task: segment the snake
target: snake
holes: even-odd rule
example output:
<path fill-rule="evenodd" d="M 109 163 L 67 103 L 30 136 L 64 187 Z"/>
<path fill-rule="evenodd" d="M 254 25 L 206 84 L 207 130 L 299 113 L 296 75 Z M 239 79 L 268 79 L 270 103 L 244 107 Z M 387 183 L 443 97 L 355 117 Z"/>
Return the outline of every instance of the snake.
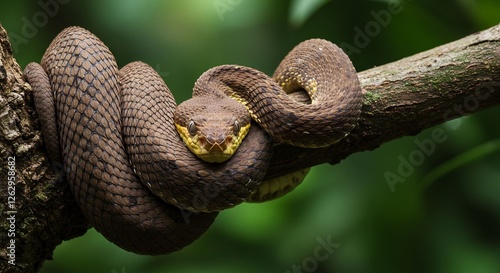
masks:
<path fill-rule="evenodd" d="M 282 61 L 272 77 L 253 68 L 236 65 L 219 65 L 204 72 L 195 82 L 192 98 L 178 105 L 166 84 L 152 67 L 142 62 L 132 62 L 119 69 L 113 54 L 103 42 L 88 30 L 76 26 L 67 28 L 60 32 L 49 45 L 40 62 L 28 64 L 24 71 L 25 80 L 32 86 L 35 108 L 40 120 L 42 133 L 50 161 L 62 162 L 64 172 L 76 201 L 86 218 L 95 229 L 110 241 L 125 250 L 144 255 L 160 255 L 177 251 L 194 242 L 211 226 L 220 211 L 237 205 L 245 201 L 261 201 L 264 195 L 275 197 L 284 193 L 268 193 L 278 187 L 262 182 L 271 161 L 273 147 L 277 145 L 292 145 L 310 148 L 330 146 L 343 138 L 355 127 L 361 111 L 361 89 L 355 69 L 346 54 L 331 42 L 320 39 L 306 40 L 295 47 Z"/>

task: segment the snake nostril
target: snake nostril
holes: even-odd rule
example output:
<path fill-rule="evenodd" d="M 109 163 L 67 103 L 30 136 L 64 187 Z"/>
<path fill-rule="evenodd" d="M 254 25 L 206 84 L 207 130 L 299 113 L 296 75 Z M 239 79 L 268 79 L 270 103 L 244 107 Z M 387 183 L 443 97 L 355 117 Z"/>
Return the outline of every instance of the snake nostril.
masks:
<path fill-rule="evenodd" d="M 208 143 L 213 145 L 215 141 L 214 139 L 214 135 L 212 134 L 210 134 L 206 136 L 206 140 Z"/>
<path fill-rule="evenodd" d="M 226 138 L 227 137 L 223 134 L 219 134 L 217 138 L 217 144 L 223 144 L 225 142 Z"/>
<path fill-rule="evenodd" d="M 206 137 L 207 142 L 212 145 L 216 145 L 215 144 L 219 145 L 224 143 L 226 139 L 226 136 L 223 134 L 217 134 L 219 135 L 212 134 L 208 134 Z"/>

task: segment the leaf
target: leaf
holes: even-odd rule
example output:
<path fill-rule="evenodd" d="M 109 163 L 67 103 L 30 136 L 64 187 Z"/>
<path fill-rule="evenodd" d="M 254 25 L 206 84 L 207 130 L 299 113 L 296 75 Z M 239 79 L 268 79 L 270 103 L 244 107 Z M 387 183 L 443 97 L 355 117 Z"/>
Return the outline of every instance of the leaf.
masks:
<path fill-rule="evenodd" d="M 289 23 L 293 26 L 297 27 L 302 25 L 310 16 L 322 6 L 330 0 L 292 0 L 289 12 Z"/>
<path fill-rule="evenodd" d="M 484 143 L 454 157 L 438 166 L 428 173 L 421 181 L 422 185 L 422 190 L 426 188 L 441 177 L 464 165 L 485 157 L 491 154 L 500 150 L 500 139 L 496 139 L 491 141 Z"/>

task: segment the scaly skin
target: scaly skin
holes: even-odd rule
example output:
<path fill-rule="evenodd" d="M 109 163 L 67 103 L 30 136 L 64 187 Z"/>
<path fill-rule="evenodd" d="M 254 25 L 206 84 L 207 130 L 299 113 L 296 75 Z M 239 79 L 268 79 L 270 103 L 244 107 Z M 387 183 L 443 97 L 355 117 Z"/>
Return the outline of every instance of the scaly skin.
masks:
<path fill-rule="evenodd" d="M 234 206 L 246 200 L 261 201 L 282 195 L 295 187 L 301 178 L 291 183 L 274 182 L 259 189 L 270 161 L 273 143 L 296 145 L 304 147 L 323 147 L 336 142 L 348 134 L 356 124 L 361 109 L 361 91 L 354 68 L 345 54 L 334 45 L 326 41 L 315 39 L 304 42 L 291 51 L 278 68 L 273 79 L 252 68 L 232 65 L 221 66 L 210 69 L 199 78 L 193 92 L 194 99 L 177 108 L 181 114 L 175 118 L 177 124 L 185 127 L 191 136 L 195 130 L 188 124 L 193 119 L 208 142 L 217 142 L 220 152 L 227 146 L 238 146 L 233 141 L 241 134 L 239 147 L 227 161 L 213 164 L 201 161 L 188 150 L 177 133 L 174 123 L 175 102 L 171 93 L 161 78 L 150 66 L 139 62 L 131 63 L 118 71 L 114 57 L 106 46 L 90 32 L 78 27 L 71 27 L 62 31 L 53 41 L 42 58 L 41 66 L 32 62 L 25 68 L 25 75 L 35 94 L 35 104 L 42 123 L 45 142 L 52 160 L 63 162 L 66 176 L 78 204 L 90 223 L 108 239 L 124 249 L 141 254 L 163 254 L 178 250 L 191 243 L 205 232 L 215 219 L 218 211 Z M 213 112 L 201 117 L 202 123 L 195 116 L 181 116 L 195 108 L 193 101 L 199 99 L 211 107 L 200 107 Z M 311 103 L 301 95 L 293 96 L 307 103 L 298 102 L 282 90 L 292 94 L 303 89 L 309 93 Z M 194 214 L 178 208 L 202 213 Z M 247 131 L 245 140 L 241 141 Z"/>

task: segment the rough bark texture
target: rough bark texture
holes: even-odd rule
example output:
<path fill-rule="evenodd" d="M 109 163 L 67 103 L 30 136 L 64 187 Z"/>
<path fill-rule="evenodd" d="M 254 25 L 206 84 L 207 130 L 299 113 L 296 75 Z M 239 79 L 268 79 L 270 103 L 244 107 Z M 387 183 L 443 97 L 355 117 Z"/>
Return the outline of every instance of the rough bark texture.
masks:
<path fill-rule="evenodd" d="M 347 138 L 330 147 L 322 149 L 304 149 L 292 147 L 277 147 L 268 178 L 325 162 L 336 163 L 353 153 L 373 149 L 390 140 L 408 135 L 414 135 L 421 131 L 450 119 L 462 116 L 500 104 L 500 24 L 489 29 L 462 39 L 404 59 L 359 73 L 365 97 L 360 123 Z M 60 242 L 82 235 L 89 226 L 79 211 L 63 178 L 57 176 L 51 167 L 44 151 L 36 117 L 32 107 L 30 88 L 23 80 L 20 67 L 14 60 L 6 31 L 0 26 L 0 203 L 1 218 L 0 225 L 0 272 L 36 272 L 46 259 L 50 259 L 54 249 Z M 9 186 L 8 179 L 15 179 L 15 192 Z M 9 166 L 13 166 L 15 161 L 15 174 L 9 173 Z M 15 250 L 15 266 L 9 263 L 12 259 Z"/>
<path fill-rule="evenodd" d="M 0 272 L 37 272 L 45 260 L 51 259 L 53 251 L 62 241 L 83 235 L 88 228 L 87 222 L 79 210 L 69 190 L 69 186 L 63 178 L 56 176 L 45 154 L 36 116 L 34 112 L 30 87 L 23 79 L 21 69 L 13 57 L 6 30 L 0 24 L 0 181 L 0 261 Z M 8 180 L 15 181 L 15 186 L 9 185 Z M 12 170 L 11 165 L 16 167 L 13 175 Z"/>
<path fill-rule="evenodd" d="M 338 143 L 329 147 L 315 150 L 287 146 L 276 149 L 272 164 L 267 173 L 268 179 L 293 171 L 327 162 L 334 164 L 356 152 L 372 150 L 389 141 L 404 136 L 415 135 L 425 129 L 439 124 L 451 119 L 467 115 L 500 104 L 500 24 L 489 29 L 398 61 L 357 73 L 365 95 L 360 122 L 349 136 Z"/>

